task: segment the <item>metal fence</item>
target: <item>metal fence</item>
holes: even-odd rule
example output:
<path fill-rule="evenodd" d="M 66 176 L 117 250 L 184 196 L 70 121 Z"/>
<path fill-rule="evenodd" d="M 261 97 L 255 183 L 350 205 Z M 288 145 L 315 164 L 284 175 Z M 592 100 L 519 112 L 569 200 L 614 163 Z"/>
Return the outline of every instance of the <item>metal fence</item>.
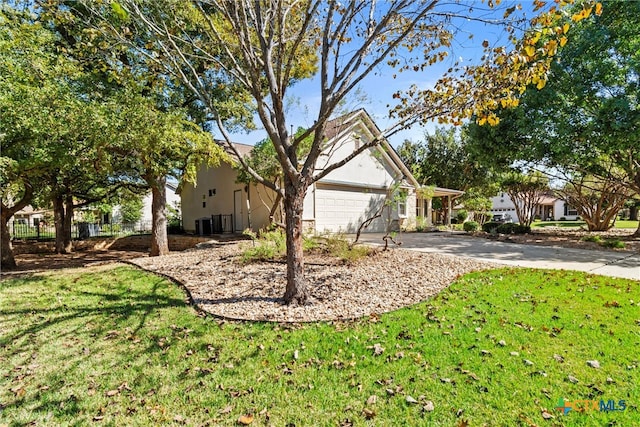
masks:
<path fill-rule="evenodd" d="M 133 223 L 123 223 L 99 224 L 80 222 L 72 224 L 72 230 L 71 234 L 73 239 L 84 239 L 92 237 L 118 237 L 135 234 L 150 234 L 152 226 L 151 221 L 140 221 Z M 41 223 L 33 225 L 22 222 L 15 221 L 9 223 L 10 234 L 13 240 L 50 240 L 55 239 L 55 227 L 53 224 Z"/>

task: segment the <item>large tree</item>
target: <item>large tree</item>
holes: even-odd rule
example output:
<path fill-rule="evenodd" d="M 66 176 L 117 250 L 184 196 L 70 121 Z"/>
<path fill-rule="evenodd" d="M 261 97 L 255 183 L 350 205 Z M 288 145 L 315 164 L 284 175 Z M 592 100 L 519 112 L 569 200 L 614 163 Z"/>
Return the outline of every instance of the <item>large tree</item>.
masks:
<path fill-rule="evenodd" d="M 93 12 L 103 16 L 103 22 L 112 23 L 112 32 L 121 36 L 121 41 L 133 45 L 127 33 L 133 26 L 154 35 L 151 44 L 140 51 L 180 78 L 209 109 L 229 147 L 254 179 L 280 194 L 284 200 L 287 249 L 287 284 L 284 298 L 287 303 L 306 304 L 310 289 L 303 276 L 302 231 L 303 200 L 309 186 L 408 124 L 428 119 L 441 118 L 455 122 L 476 112 L 485 120 L 493 121 L 496 117 L 486 111 L 501 102 L 513 104 L 512 92 L 532 81 L 539 84 L 544 81 L 550 60 L 565 31 L 560 20 L 565 18 L 560 8 L 554 7 L 531 22 L 538 30 L 528 31 L 515 49 L 496 48 L 485 40 L 486 60 L 482 66 L 465 68 L 456 67 L 432 90 L 412 90 L 413 103 L 404 98 L 395 112 L 401 119 L 390 128 L 372 136 L 344 159 L 320 169 L 315 164 L 326 147 L 326 125 L 340 104 L 369 75 L 386 66 L 421 72 L 446 57 L 457 29 L 469 19 L 504 26 L 514 32 L 522 29 L 516 7 L 505 7 L 495 15 L 486 15 L 492 4 L 470 8 L 463 4 L 430 0 L 401 0 L 390 2 L 351 0 L 346 2 L 313 0 L 299 1 L 276 0 L 192 1 L 187 4 L 170 0 L 155 2 L 124 0 L 111 3 L 111 10 L 95 7 Z M 279 186 L 259 175 L 239 156 L 223 123 L 219 105 L 210 96 L 211 76 L 218 76 L 240 87 L 252 97 L 257 115 L 273 145 L 283 173 L 283 185 Z M 286 109 L 287 89 L 296 81 L 314 74 L 318 70 L 318 109 L 314 123 L 301 136 L 291 134 Z M 299 157 L 298 146 L 309 136 L 313 140 L 306 157 Z M 580 17 L 588 15 L 592 9 L 586 6 Z M 114 13 L 121 18 L 118 24 L 113 19 Z M 87 7 L 92 7 L 91 2 L 82 2 Z"/>

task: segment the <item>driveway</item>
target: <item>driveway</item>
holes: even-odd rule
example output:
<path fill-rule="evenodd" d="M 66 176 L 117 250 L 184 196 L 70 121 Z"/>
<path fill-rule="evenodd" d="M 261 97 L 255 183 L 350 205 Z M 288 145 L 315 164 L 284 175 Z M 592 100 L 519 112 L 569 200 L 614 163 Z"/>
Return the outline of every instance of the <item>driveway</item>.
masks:
<path fill-rule="evenodd" d="M 640 254 L 625 252 L 602 251 L 545 246 L 528 245 L 494 241 L 480 238 L 475 238 L 462 233 L 448 232 L 438 233 L 402 233 L 397 240 L 402 242 L 402 248 L 423 252 L 433 252 L 465 257 L 508 265 L 533 268 L 540 268 L 574 270 L 615 277 L 619 277 L 640 280 Z M 361 241 L 374 244 L 382 244 L 382 234 L 376 233 L 361 234 Z"/>

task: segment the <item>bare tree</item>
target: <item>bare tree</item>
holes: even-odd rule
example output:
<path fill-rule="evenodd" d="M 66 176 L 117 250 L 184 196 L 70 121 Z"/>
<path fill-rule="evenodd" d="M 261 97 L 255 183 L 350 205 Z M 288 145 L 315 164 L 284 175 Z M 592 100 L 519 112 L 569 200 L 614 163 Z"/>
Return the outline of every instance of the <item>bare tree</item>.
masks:
<path fill-rule="evenodd" d="M 513 92 L 533 82 L 540 86 L 562 34 L 550 30 L 542 41 L 535 31 L 528 31 L 514 49 L 497 48 L 484 41 L 485 63 L 475 68 L 454 66 L 432 91 L 415 90 L 397 97 L 402 100 L 394 113 L 400 118 L 384 131 L 376 130 L 350 154 L 331 164 L 317 166 L 321 153 L 330 150 L 327 123 L 340 105 L 368 75 L 377 73 L 385 65 L 401 71 L 423 71 L 431 65 L 446 58 L 456 31 L 469 20 L 502 26 L 509 31 L 524 30 L 529 22 L 517 17 L 517 8 L 506 6 L 492 14 L 493 2 L 471 8 L 464 4 L 434 0 L 398 0 L 394 2 L 318 0 L 194 0 L 188 3 L 171 0 L 153 2 L 122 0 L 105 8 L 87 0 L 83 5 L 104 17 L 102 30 L 113 33 L 126 43 L 130 43 L 131 25 L 153 35 L 153 45 L 145 46 L 140 52 L 182 81 L 208 108 L 226 142 L 238 161 L 256 181 L 280 194 L 284 202 L 287 251 L 287 283 L 284 299 L 288 304 L 305 304 L 309 295 L 309 287 L 303 276 L 302 230 L 303 199 L 309 186 L 409 124 L 437 118 L 456 123 L 474 114 L 486 122 L 495 118 L 487 109 L 514 103 Z M 276 185 L 253 170 L 238 153 L 225 126 L 225 105 L 211 95 L 211 91 L 230 84 L 240 88 L 238 96 L 249 95 L 262 125 L 272 142 L 283 173 L 282 185 Z M 299 135 L 291 135 L 285 106 L 287 90 L 294 82 L 318 73 L 319 77 L 318 110 L 314 123 Z M 533 26 L 555 27 L 567 17 L 559 7 L 540 12 L 544 19 L 535 18 L 529 23 Z M 297 148 L 307 138 L 312 138 L 311 147 L 303 158 Z M 349 127 L 350 116 L 338 127 Z"/>

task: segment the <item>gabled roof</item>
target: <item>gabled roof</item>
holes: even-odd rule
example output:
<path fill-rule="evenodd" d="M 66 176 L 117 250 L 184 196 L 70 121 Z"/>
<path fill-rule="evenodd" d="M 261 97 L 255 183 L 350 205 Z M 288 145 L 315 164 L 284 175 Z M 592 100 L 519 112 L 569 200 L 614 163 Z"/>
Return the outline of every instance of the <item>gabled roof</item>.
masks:
<path fill-rule="evenodd" d="M 360 124 L 366 129 L 372 139 L 376 137 L 380 139 L 379 149 L 388 162 L 396 168 L 403 175 L 403 179 L 409 184 L 419 189 L 420 185 L 401 159 L 395 150 L 384 136 L 371 117 L 363 108 L 328 121 L 325 126 L 325 135 L 328 140 L 334 139 L 353 131 L 354 127 Z"/>

